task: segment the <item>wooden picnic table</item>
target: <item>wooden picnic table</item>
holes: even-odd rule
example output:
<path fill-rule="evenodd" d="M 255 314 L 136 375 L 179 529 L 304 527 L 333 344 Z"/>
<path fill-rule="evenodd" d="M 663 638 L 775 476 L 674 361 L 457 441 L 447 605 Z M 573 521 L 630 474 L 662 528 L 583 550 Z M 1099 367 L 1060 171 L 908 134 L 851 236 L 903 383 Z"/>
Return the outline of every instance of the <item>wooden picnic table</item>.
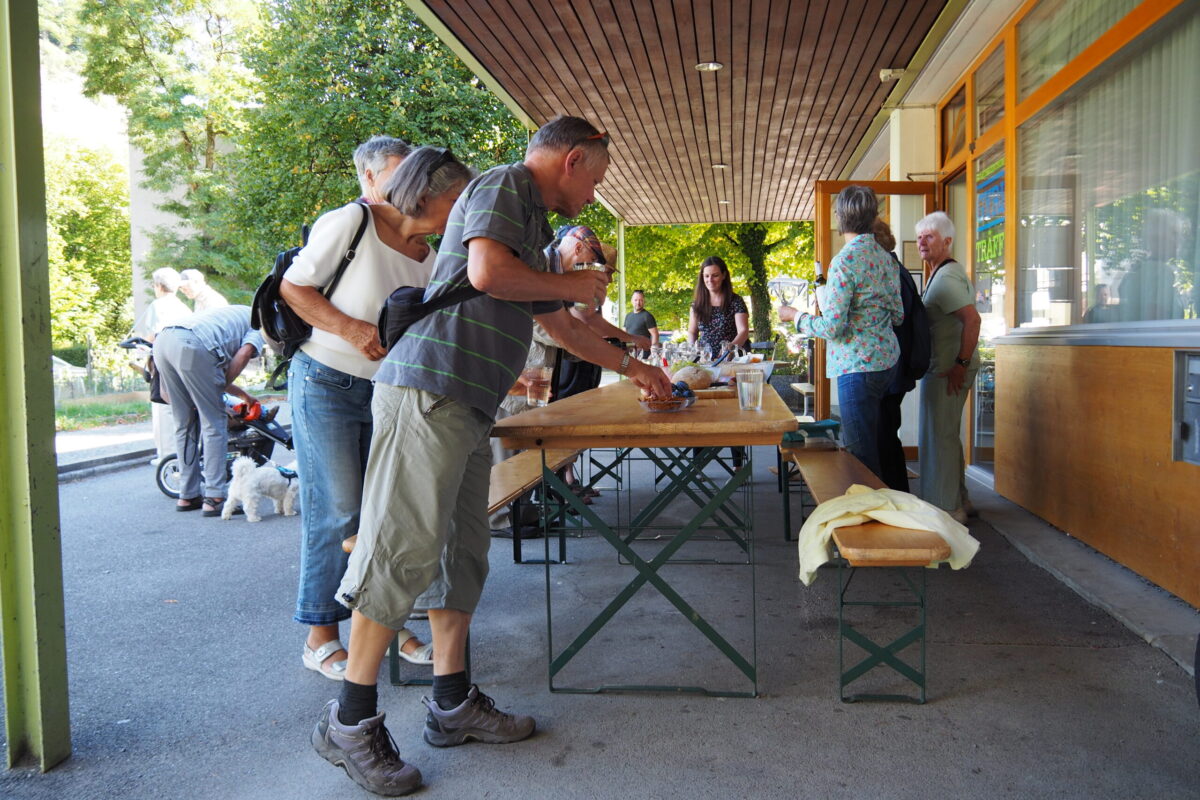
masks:
<path fill-rule="evenodd" d="M 639 391 L 630 381 L 617 382 L 499 421 L 492 431 L 507 447 L 515 449 L 560 449 L 615 448 L 618 462 L 637 452 L 654 462 L 667 484 L 648 496 L 625 526 L 601 519 L 593 509 L 574 496 L 547 463 L 542 474 L 545 485 L 558 494 L 636 570 L 637 574 L 569 645 L 556 653 L 551 636 L 549 678 L 551 690 L 569 692 L 686 690 L 726 696 L 753 696 L 757 694 L 757 669 L 752 646 L 750 660 L 737 650 L 679 595 L 659 571 L 706 523 L 713 522 L 744 550 L 753 588 L 753 533 L 752 492 L 744 491 L 752 473 L 752 456 L 748 454 L 740 467 L 728 468 L 715 481 L 704 469 L 717 462 L 720 448 L 756 445 L 778 446 L 785 432 L 797 429 L 795 417 L 769 385 L 764 386 L 762 410 L 742 411 L 736 398 L 699 398 L 690 408 L 677 412 L 649 412 L 638 403 Z M 555 676 L 645 583 L 653 586 L 714 644 L 753 684 L 752 692 L 712 691 L 694 686 L 651 686 L 632 684 L 584 688 L 555 686 Z M 652 558 L 643 558 L 632 546 L 669 505 L 685 498 L 695 503 L 694 515 L 671 535 Z M 550 577 L 547 566 L 547 619 L 552 620 Z M 740 490 L 745 499 L 740 505 L 735 495 Z"/>

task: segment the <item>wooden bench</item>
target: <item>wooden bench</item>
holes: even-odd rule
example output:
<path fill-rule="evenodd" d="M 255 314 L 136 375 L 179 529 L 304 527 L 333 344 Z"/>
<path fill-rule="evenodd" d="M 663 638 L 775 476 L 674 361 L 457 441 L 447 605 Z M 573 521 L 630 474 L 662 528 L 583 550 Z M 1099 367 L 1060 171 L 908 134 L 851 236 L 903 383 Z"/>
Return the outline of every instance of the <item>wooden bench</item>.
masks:
<path fill-rule="evenodd" d="M 847 451 L 836 449 L 810 449 L 800 445 L 785 444 L 780 446 L 780 466 L 781 491 L 784 496 L 784 539 L 791 542 L 791 506 L 790 483 L 793 474 L 790 466 L 794 465 L 816 504 L 841 495 L 852 485 L 857 483 L 873 489 L 886 487 L 880 479 Z M 801 515 L 803 519 L 804 503 L 801 499 Z"/>
<path fill-rule="evenodd" d="M 492 514 L 508 505 L 511 509 L 510 515 L 513 537 L 513 553 L 514 563 L 545 563 L 545 559 L 523 560 L 520 529 L 520 498 L 542 483 L 543 456 L 541 450 L 525 450 L 493 466 L 491 471 L 488 514 Z M 581 451 L 572 449 L 546 449 L 545 454 L 545 465 L 552 471 L 560 470 L 574 461 Z M 566 562 L 566 537 L 565 526 L 559 525 L 559 563 Z"/>
<path fill-rule="evenodd" d="M 507 506 L 517 506 L 512 509 L 514 553 L 514 563 L 537 563 L 523 561 L 521 555 L 520 525 L 516 522 L 519 518 L 519 498 L 540 484 L 542 479 L 542 450 L 526 450 L 492 466 L 490 476 L 488 507 L 487 512 L 489 516 Z M 574 460 L 581 451 L 565 449 L 550 449 L 545 451 L 547 465 L 552 470 L 561 469 Z M 342 547 L 347 554 L 352 551 L 357 538 L 356 534 L 343 540 Z M 560 560 L 565 561 L 565 536 L 560 538 Z"/>
<path fill-rule="evenodd" d="M 926 692 L 925 636 L 926 614 L 925 568 L 950 556 L 950 547 L 942 537 L 933 532 L 894 527 L 876 521 L 838 529 L 831 535 L 838 552 L 839 592 L 839 654 L 840 696 L 845 703 L 865 699 L 881 699 L 925 702 Z M 875 489 L 886 488 L 885 484 L 850 453 L 842 450 L 823 450 L 793 447 L 780 450 L 787 460 L 795 464 L 817 505 L 843 495 L 854 483 Z M 916 626 L 886 646 L 880 646 L 856 630 L 844 619 L 845 606 L 909 607 L 918 608 L 919 621 Z M 901 575 L 915 598 L 910 600 L 847 600 L 847 591 L 856 569 L 865 567 L 902 569 L 919 568 L 919 580 L 914 582 L 905 571 Z M 866 694 L 846 694 L 846 686 L 877 666 L 887 666 L 919 686 L 919 696 Z M 844 645 L 847 640 L 866 651 L 868 655 L 848 670 L 844 668 Z M 899 651 L 915 643 L 920 643 L 920 667 L 914 668 L 897 657 Z"/>

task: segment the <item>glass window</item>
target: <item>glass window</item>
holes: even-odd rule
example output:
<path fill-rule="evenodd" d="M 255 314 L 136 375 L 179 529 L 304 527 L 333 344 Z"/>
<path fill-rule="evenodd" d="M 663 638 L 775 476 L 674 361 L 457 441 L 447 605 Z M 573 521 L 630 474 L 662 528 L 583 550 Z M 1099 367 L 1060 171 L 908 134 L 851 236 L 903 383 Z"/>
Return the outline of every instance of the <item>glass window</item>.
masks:
<path fill-rule="evenodd" d="M 962 87 L 942 109 L 941 130 L 941 157 L 943 163 L 963 148 L 966 142 L 966 120 L 965 87 Z"/>
<path fill-rule="evenodd" d="M 1023 100 L 1047 79 L 1056 73 L 1135 7 L 1141 0 L 1042 0 L 1017 25 L 1019 101 Z"/>
<path fill-rule="evenodd" d="M 977 136 L 1004 117 L 1004 47 L 1002 42 L 974 73 L 974 83 Z"/>
<path fill-rule="evenodd" d="M 993 340 L 1007 332 L 1004 315 L 1005 279 L 1004 262 L 1006 242 L 1006 209 L 1005 202 L 1006 168 L 1004 145 L 1001 141 L 975 160 L 974 222 L 975 240 L 973 266 L 977 310 L 982 318 L 978 346 L 982 363 L 976 378 L 974 401 L 974 432 L 973 463 L 986 465 L 993 461 L 994 445 L 995 351 Z"/>
<path fill-rule="evenodd" d="M 1098 69 L 1069 94 L 1019 129 L 1021 183 L 1018 252 L 1019 285 L 1018 322 L 1022 325 L 1063 325 L 1075 323 L 1114 323 L 1153 320 L 1197 320 L 1200 303 L 1198 224 L 1200 220 L 1200 151 L 1194 140 L 1200 125 L 1200 95 L 1195 90 L 1195 76 L 1200 73 L 1200 7 L 1193 4 L 1169 16 L 1130 47 L 1129 52 Z"/>

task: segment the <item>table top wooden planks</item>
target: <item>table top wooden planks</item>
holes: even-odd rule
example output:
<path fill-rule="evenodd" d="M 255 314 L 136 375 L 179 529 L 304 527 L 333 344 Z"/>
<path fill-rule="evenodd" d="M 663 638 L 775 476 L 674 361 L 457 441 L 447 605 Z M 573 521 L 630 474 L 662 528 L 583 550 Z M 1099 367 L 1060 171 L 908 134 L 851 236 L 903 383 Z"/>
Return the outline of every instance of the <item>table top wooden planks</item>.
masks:
<path fill-rule="evenodd" d="M 657 413 L 646 411 L 638 402 L 639 390 L 631 381 L 620 381 L 501 420 L 493 428 L 492 435 L 500 438 L 504 446 L 515 449 L 580 449 L 592 447 L 705 447 L 751 445 L 778 445 L 784 432 L 797 429 L 796 418 L 769 385 L 764 385 L 762 410 L 742 412 L 736 398 L 697 399 L 693 406 L 678 412 Z"/>

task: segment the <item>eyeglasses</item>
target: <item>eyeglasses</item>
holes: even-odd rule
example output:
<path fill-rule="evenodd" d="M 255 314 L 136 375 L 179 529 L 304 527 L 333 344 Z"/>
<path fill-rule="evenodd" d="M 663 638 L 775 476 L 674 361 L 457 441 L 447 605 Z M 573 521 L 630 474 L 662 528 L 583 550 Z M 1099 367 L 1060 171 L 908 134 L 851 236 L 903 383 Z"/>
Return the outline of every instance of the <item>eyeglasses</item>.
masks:
<path fill-rule="evenodd" d="M 562 225 L 555 233 L 555 237 L 550 246 L 555 252 L 567 238 L 571 238 L 583 243 L 588 244 L 585 240 L 571 234 L 571 231 L 578 226 L 572 225 Z M 603 251 L 598 247 L 591 245 L 587 245 L 597 260 L 602 263 L 606 263 Z"/>
<path fill-rule="evenodd" d="M 573 149 L 579 145 L 594 141 L 599 141 L 606 149 L 609 144 L 610 140 L 607 132 L 600 132 L 595 134 L 581 138 L 572 143 L 571 147 L 568 149 Z"/>

